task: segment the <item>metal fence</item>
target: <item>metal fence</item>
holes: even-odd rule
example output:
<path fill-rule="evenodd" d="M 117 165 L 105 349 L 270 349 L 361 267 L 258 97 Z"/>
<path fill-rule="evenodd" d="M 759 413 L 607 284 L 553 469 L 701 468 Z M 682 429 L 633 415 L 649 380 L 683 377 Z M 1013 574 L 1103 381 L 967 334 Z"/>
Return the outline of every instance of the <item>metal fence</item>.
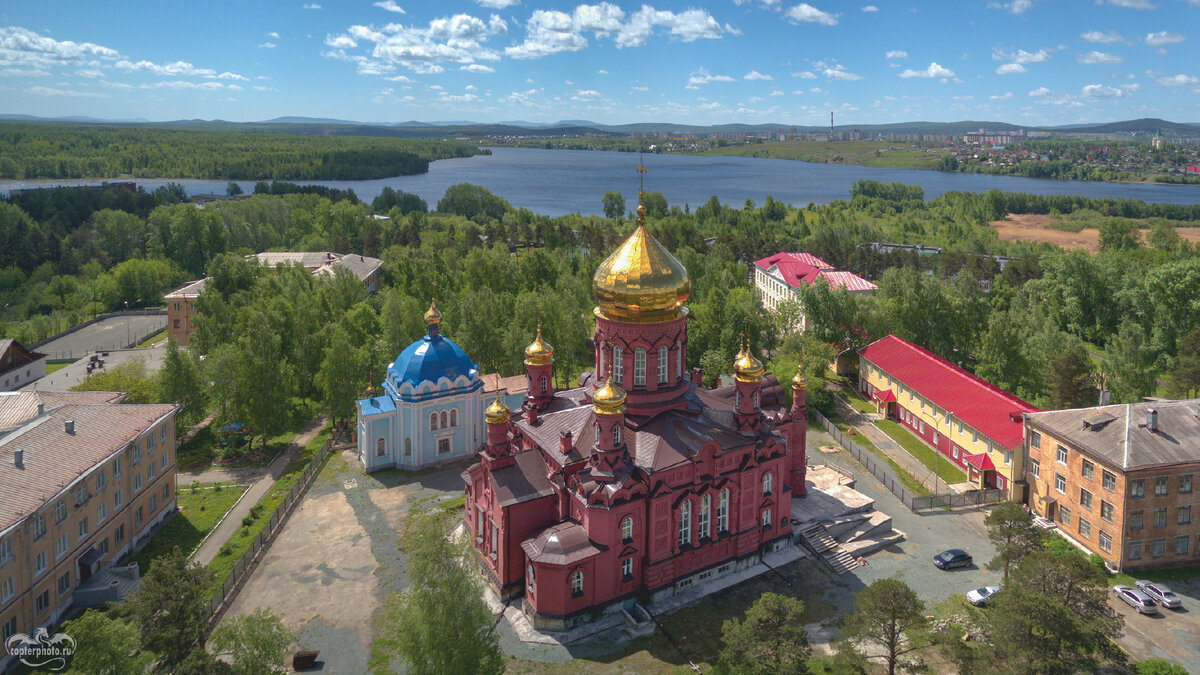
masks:
<path fill-rule="evenodd" d="M 823 428 L 885 487 L 913 512 L 936 509 L 944 509 L 968 506 L 983 506 L 996 504 L 1004 499 L 1003 491 L 994 489 L 986 490 L 974 490 L 963 493 L 952 493 L 921 495 L 916 495 L 909 491 L 895 475 L 890 466 L 872 453 L 848 438 L 831 422 L 815 409 L 810 407 L 808 412 Z"/>
<path fill-rule="evenodd" d="M 210 601 L 210 609 L 211 615 L 209 629 L 215 627 L 216 622 L 232 602 L 246 579 L 277 534 L 281 530 L 319 471 L 323 460 L 332 451 L 334 439 L 330 438 L 321 448 L 305 468 L 301 476 L 272 512 L 263 528 L 247 549 L 237 560 L 224 580 L 219 590 L 215 592 Z"/>

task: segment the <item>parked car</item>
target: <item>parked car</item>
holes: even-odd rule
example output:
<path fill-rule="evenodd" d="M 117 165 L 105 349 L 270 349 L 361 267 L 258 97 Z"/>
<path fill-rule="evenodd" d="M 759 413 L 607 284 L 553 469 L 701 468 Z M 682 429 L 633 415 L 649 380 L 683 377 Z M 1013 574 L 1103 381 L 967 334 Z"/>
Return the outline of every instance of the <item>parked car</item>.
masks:
<path fill-rule="evenodd" d="M 957 567 L 970 567 L 973 563 L 971 555 L 960 549 L 950 549 L 933 556 L 933 564 L 940 569 L 947 570 Z"/>
<path fill-rule="evenodd" d="M 1172 592 L 1168 587 L 1160 583 L 1144 580 L 1140 580 L 1136 582 L 1135 586 L 1152 599 L 1160 606 L 1172 609 L 1179 609 L 1183 606 L 1180 597 Z"/>
<path fill-rule="evenodd" d="M 984 586 L 968 592 L 966 595 L 967 600 L 973 605 L 978 606 L 982 606 L 987 604 L 991 596 L 1001 589 L 997 586 Z"/>
<path fill-rule="evenodd" d="M 1117 585 L 1112 587 L 1113 594 L 1128 604 L 1141 614 L 1154 614 L 1158 612 L 1157 607 L 1153 599 L 1145 593 L 1138 589 L 1133 587 L 1122 585 Z"/>

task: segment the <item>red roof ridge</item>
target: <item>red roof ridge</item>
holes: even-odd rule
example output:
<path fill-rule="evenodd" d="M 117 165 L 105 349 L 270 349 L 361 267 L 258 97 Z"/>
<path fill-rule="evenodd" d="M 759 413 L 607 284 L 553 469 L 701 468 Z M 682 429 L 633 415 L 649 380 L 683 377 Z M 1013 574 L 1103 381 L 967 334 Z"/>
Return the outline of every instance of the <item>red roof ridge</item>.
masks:
<path fill-rule="evenodd" d="M 875 341 L 860 349 L 859 353 L 878 343 L 891 338 L 917 351 L 925 357 L 930 358 L 951 369 L 958 374 L 966 377 L 974 383 L 1003 396 L 1019 406 L 1030 408 L 1024 412 L 1040 412 L 1041 410 L 1010 392 L 990 382 L 925 348 L 917 344 L 909 342 L 889 333 L 888 335 Z"/>

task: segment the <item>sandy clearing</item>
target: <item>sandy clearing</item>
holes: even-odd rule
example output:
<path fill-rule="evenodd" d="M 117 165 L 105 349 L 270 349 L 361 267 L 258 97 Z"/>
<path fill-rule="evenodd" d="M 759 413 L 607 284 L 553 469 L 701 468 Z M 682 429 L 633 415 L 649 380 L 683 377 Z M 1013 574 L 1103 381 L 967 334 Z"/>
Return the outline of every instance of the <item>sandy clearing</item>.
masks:
<path fill-rule="evenodd" d="M 1099 233 L 1097 228 L 1086 228 L 1078 232 L 1068 232 L 1052 229 L 1047 226 L 1054 221 L 1048 216 L 1035 214 L 1010 214 L 1008 219 L 989 223 L 996 231 L 1001 240 L 1006 241 L 1040 243 L 1049 243 L 1070 249 L 1084 249 L 1093 254 L 1099 251 Z M 1175 228 L 1181 238 L 1194 242 L 1200 242 L 1200 228 Z"/>

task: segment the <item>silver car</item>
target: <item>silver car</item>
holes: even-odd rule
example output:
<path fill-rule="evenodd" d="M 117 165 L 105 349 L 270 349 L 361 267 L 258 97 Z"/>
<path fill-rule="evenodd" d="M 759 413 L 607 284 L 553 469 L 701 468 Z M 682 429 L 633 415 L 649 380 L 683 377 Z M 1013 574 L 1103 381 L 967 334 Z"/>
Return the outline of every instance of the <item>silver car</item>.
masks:
<path fill-rule="evenodd" d="M 966 599 L 973 605 L 978 606 L 983 606 L 987 604 L 991 596 L 1001 589 L 997 586 L 986 586 L 969 591 L 966 595 Z"/>
<path fill-rule="evenodd" d="M 1158 612 L 1156 604 L 1152 598 L 1140 590 L 1131 586 L 1117 585 L 1112 587 L 1113 594 L 1128 604 L 1141 614 L 1155 614 Z"/>
<path fill-rule="evenodd" d="M 1180 597 L 1172 592 L 1168 587 L 1163 584 L 1146 580 L 1138 580 L 1135 585 L 1139 589 L 1162 607 L 1173 609 L 1179 609 L 1183 606 Z"/>

